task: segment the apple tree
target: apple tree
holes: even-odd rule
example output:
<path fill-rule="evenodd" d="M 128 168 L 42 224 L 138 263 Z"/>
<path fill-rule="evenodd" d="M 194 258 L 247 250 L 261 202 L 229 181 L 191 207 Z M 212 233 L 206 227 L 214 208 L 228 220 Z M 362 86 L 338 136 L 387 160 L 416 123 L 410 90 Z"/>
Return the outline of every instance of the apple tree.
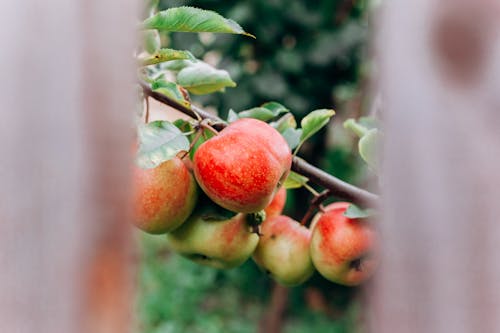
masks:
<path fill-rule="evenodd" d="M 305 282 L 316 271 L 329 281 L 349 286 L 361 284 L 374 273 L 378 262 L 378 236 L 372 222 L 378 200 L 377 195 L 343 181 L 300 158 L 300 148 L 312 137 L 325 127 L 335 115 L 335 110 L 323 108 L 307 112 L 298 122 L 293 111 L 281 103 L 271 100 L 244 110 L 223 110 L 224 119 L 199 107 L 194 101 L 196 96 L 204 96 L 217 92 L 231 93 L 230 89 L 237 85 L 226 70 L 219 69 L 196 57 L 190 51 L 165 47 L 161 37 L 170 32 L 232 34 L 251 39 L 259 38 L 244 30 L 238 23 L 214 12 L 193 7 L 175 7 L 160 11 L 153 5 L 151 14 L 141 24 L 143 43 L 137 54 L 141 104 L 138 111 L 134 201 L 135 223 L 141 230 L 155 234 L 168 233 L 164 240 L 170 249 L 197 263 L 221 269 L 237 267 L 251 258 L 270 277 L 284 286 L 294 286 Z M 376 175 L 377 169 L 377 149 L 381 134 L 374 117 L 346 120 L 343 126 L 359 136 L 358 150 L 367 167 Z M 297 220 L 281 214 L 286 200 L 286 190 L 293 191 L 301 188 L 311 192 L 308 202 L 302 205 L 302 216 Z M 174 120 L 150 120 L 150 98 L 160 102 L 188 116 Z M 333 199 L 342 201 L 325 206 L 325 201 Z"/>

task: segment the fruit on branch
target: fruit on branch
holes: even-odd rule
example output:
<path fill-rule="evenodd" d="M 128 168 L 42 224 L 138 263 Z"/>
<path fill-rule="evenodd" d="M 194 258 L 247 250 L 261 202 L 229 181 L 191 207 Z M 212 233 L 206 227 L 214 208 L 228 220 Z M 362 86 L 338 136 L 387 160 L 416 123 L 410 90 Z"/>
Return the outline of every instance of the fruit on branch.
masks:
<path fill-rule="evenodd" d="M 261 229 L 262 236 L 256 249 L 253 256 L 254 261 L 279 283 L 288 286 L 298 285 L 306 281 L 314 273 L 314 267 L 309 252 L 311 237 L 311 232 L 307 227 L 303 226 L 298 222 L 286 216 L 281 215 L 269 218 L 262 224 Z"/>
<path fill-rule="evenodd" d="M 277 216 L 281 214 L 284 208 L 286 202 L 287 194 L 285 187 L 281 187 L 275 195 L 273 199 L 269 205 L 264 209 L 266 214 L 266 218 Z"/>
<path fill-rule="evenodd" d="M 259 236 L 251 231 L 251 227 L 247 224 L 247 215 L 240 213 L 229 219 L 225 220 L 215 220 L 195 214 L 188 219 L 182 226 L 166 236 L 171 248 L 180 254 L 198 263 L 216 268 L 223 269 L 232 268 L 240 265 L 246 261 L 253 253 L 259 241 Z"/>
<path fill-rule="evenodd" d="M 312 260 L 315 267 L 323 277 L 329 280 L 343 285 L 352 286 L 360 284 L 370 277 L 374 272 L 379 263 L 378 238 L 377 233 L 368 219 L 352 219 L 343 215 L 350 203 L 343 202 L 329 205 L 317 220 L 312 229 L 312 236 L 310 250 Z"/>
<path fill-rule="evenodd" d="M 191 214 L 195 206 L 197 199 L 197 187 L 193 176 L 180 158 L 176 157 L 167 161 L 152 169 L 142 169 L 135 165 L 133 176 L 133 186 L 134 222 L 136 226 L 146 232 L 153 234 L 159 234 L 171 231 L 180 226 Z"/>
<path fill-rule="evenodd" d="M 238 120 L 226 127 L 216 136 L 203 143 L 196 151 L 194 155 L 194 170 L 195 176 L 201 188 L 215 202 L 226 209 L 236 212 L 250 213 L 257 212 L 265 208 L 271 201 L 290 171 L 292 158 L 290 148 L 279 132 L 263 121 L 248 118 Z"/>
<path fill-rule="evenodd" d="M 347 208 L 350 204 L 351 203 L 343 202 L 335 202 L 330 204 L 323 210 L 328 211 L 326 210 L 331 210 L 339 208 L 343 208 L 347 209 Z M 323 214 L 321 211 L 314 215 L 309 227 L 311 231 L 312 230 L 313 230 L 316 224 Z"/>

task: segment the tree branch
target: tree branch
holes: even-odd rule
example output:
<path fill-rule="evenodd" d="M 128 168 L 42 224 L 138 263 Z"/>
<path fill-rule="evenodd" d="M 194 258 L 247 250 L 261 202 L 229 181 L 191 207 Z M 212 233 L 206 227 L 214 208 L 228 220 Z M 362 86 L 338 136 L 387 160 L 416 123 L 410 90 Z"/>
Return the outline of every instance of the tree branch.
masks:
<path fill-rule="evenodd" d="M 308 163 L 299 157 L 293 157 L 292 170 L 308 178 L 316 184 L 330 190 L 330 195 L 359 205 L 373 207 L 378 206 L 379 196 L 345 182 Z M 163 94 L 152 90 L 149 84 L 139 78 L 139 83 L 143 90 L 145 95 L 153 98 L 158 101 L 171 107 L 193 118 L 198 119 L 198 116 L 204 119 L 208 119 L 214 122 L 213 127 L 221 129 L 227 126 L 222 119 L 195 106 L 187 107 Z"/>

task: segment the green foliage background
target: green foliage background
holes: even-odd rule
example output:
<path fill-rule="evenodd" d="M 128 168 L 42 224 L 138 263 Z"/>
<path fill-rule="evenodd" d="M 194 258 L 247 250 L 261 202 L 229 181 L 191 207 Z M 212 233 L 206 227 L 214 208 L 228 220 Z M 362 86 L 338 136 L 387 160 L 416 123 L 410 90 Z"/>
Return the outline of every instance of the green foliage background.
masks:
<path fill-rule="evenodd" d="M 247 31 L 255 35 L 257 40 L 242 36 L 181 33 L 174 33 L 162 36 L 164 46 L 190 51 L 197 57 L 228 71 L 238 86 L 221 93 L 192 97 L 196 102 L 216 109 L 223 118 L 231 108 L 238 112 L 273 100 L 288 106 L 299 120 L 306 113 L 319 108 L 333 108 L 338 112 L 331 126 L 317 135 L 302 148 L 301 155 L 310 162 L 344 180 L 363 185 L 367 176 L 356 150 L 354 137 L 341 127 L 342 119 L 363 115 L 369 64 L 366 60 L 367 13 L 371 3 L 366 1 L 329 0 L 317 1 L 295 0 L 207 1 L 159 1 L 159 9 L 187 5 L 213 10 L 236 21 Z M 164 237 L 143 235 L 138 232 L 138 241 L 141 245 L 141 258 L 138 277 L 139 289 L 137 299 L 138 333 L 210 332 L 256 332 L 262 316 L 267 310 L 273 284 L 255 265 L 251 260 L 239 268 L 227 271 L 220 271 L 196 265 L 168 251 Z M 360 315 L 357 289 L 342 287 L 329 282 L 317 274 L 302 286 L 291 289 L 284 323 L 284 333 L 310 332 L 355 332 Z M 310 194 L 300 190 L 290 192 L 285 212 L 299 220 Z M 327 311 L 315 309 L 304 297 L 312 289 L 321 291 L 327 303 Z"/>

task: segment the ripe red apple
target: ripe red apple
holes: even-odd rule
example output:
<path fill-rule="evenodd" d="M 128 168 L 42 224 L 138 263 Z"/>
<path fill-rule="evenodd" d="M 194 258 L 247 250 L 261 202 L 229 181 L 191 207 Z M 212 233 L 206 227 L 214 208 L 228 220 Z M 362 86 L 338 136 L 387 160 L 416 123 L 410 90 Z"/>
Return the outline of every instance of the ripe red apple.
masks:
<path fill-rule="evenodd" d="M 285 187 L 281 187 L 275 195 L 273 199 L 269 205 L 264 209 L 266 214 L 266 219 L 276 216 L 280 215 L 282 212 L 284 208 L 286 202 L 287 194 Z"/>
<path fill-rule="evenodd" d="M 379 263 L 378 244 L 378 236 L 370 221 L 366 219 L 352 219 L 343 215 L 350 203 L 342 202 L 344 203 L 335 203 L 326 207 L 325 213 L 321 214 L 312 230 L 312 236 L 310 250 L 312 260 L 316 268 L 322 276 L 329 280 L 343 285 L 352 286 L 360 284 L 371 276 L 374 272 Z"/>
<path fill-rule="evenodd" d="M 171 248 L 180 254 L 200 264 L 221 269 L 233 268 L 242 264 L 252 255 L 259 241 L 259 236 L 251 231 L 246 219 L 246 215 L 241 213 L 228 220 L 213 220 L 205 219 L 201 216 L 194 214 L 179 228 L 167 235 L 168 242 Z"/>
<path fill-rule="evenodd" d="M 262 235 L 253 256 L 254 261 L 278 282 L 284 285 L 289 286 L 297 285 L 306 281 L 314 273 L 314 267 L 309 252 L 311 237 L 311 232 L 307 227 L 303 226 L 298 222 L 286 216 L 281 215 L 269 218 L 262 224 L 261 228 Z"/>
<path fill-rule="evenodd" d="M 279 132 L 265 122 L 254 119 L 240 119 L 231 124 L 214 137 L 203 143 L 196 151 L 194 155 L 194 174 L 201 188 L 214 202 L 231 211 L 247 213 L 257 212 L 265 208 L 271 201 L 290 171 L 292 157 L 289 146 Z"/>
<path fill-rule="evenodd" d="M 193 176 L 181 159 L 175 157 L 152 169 L 143 169 L 136 166 L 134 170 L 133 178 L 134 182 L 134 222 L 137 227 L 148 233 L 157 234 L 165 233 L 173 230 L 181 225 L 191 214 L 194 208 L 197 197 L 197 192 L 196 183 Z"/>

